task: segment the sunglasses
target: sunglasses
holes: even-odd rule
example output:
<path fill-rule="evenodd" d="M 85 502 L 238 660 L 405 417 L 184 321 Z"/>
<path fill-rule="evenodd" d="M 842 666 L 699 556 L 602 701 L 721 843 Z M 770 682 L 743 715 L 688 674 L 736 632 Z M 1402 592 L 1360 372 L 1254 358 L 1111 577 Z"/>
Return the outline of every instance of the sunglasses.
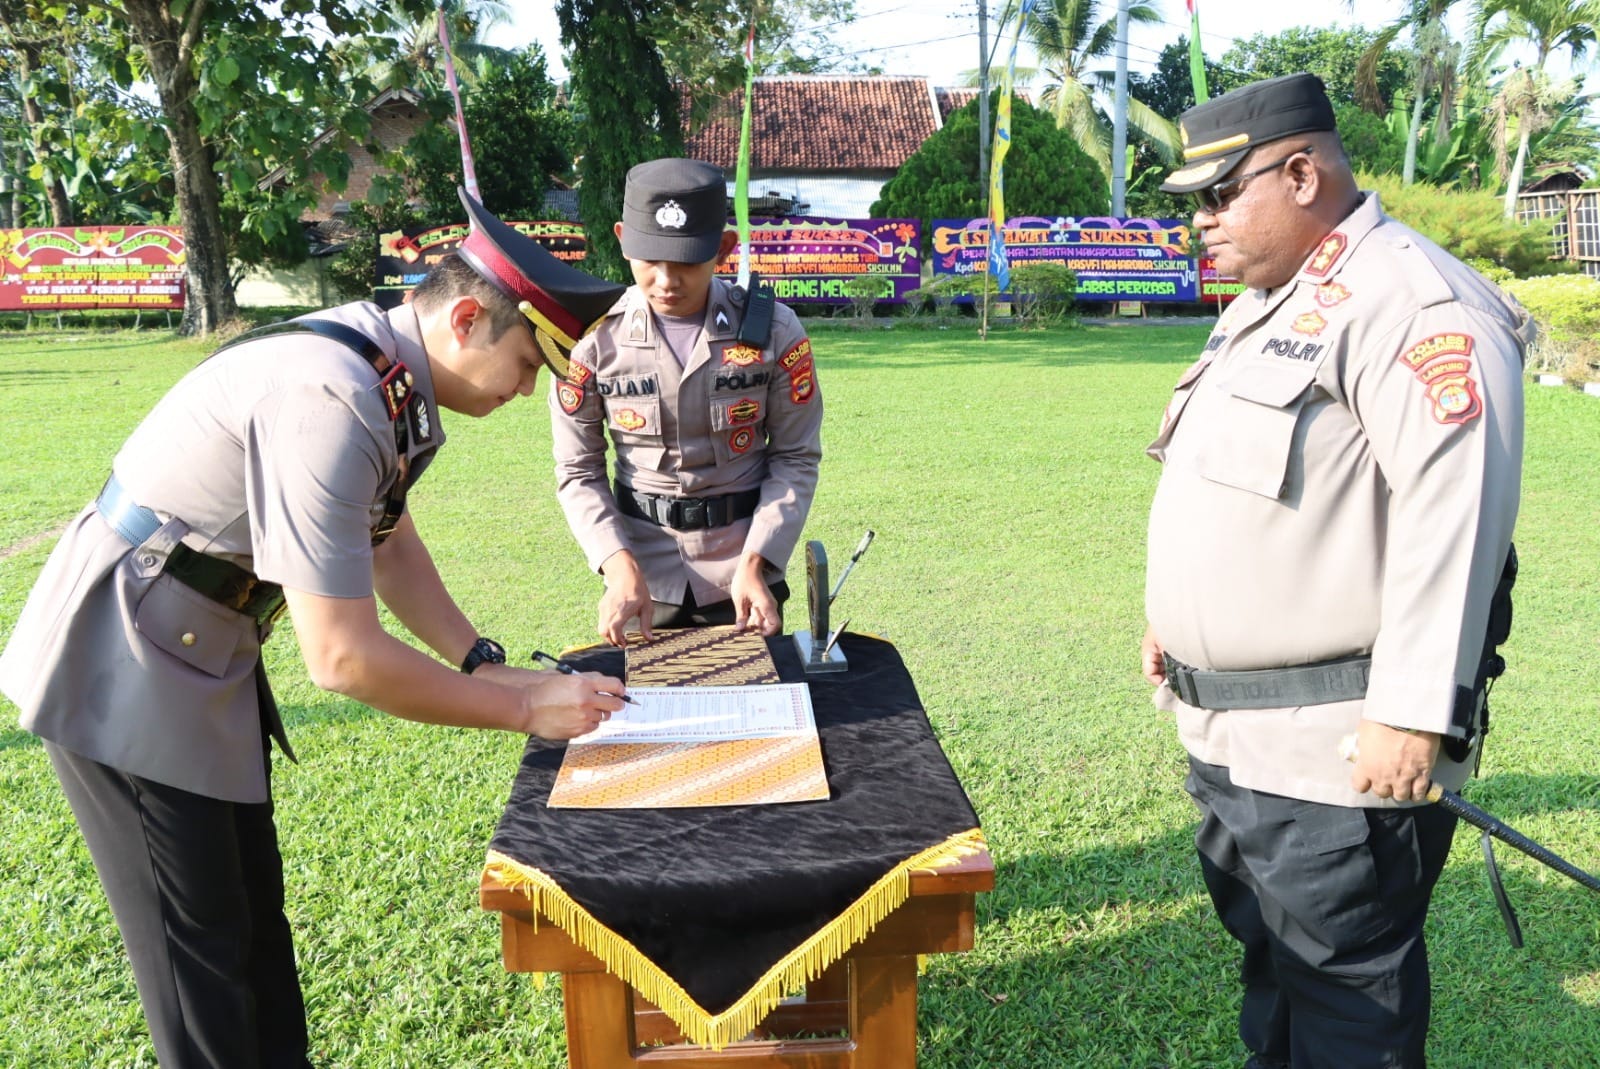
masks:
<path fill-rule="evenodd" d="M 1192 191 L 1190 195 L 1198 209 L 1213 214 L 1218 214 L 1226 210 L 1233 199 L 1237 197 L 1249 180 L 1284 166 L 1297 155 L 1313 155 L 1314 146 L 1306 146 L 1271 164 L 1232 178 L 1228 180 L 1200 190 Z"/>

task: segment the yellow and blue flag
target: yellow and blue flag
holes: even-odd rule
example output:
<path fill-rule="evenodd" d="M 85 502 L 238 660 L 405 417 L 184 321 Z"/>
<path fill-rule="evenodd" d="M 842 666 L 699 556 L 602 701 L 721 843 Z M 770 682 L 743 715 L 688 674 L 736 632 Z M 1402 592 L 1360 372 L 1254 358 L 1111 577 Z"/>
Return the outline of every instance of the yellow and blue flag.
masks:
<path fill-rule="evenodd" d="M 992 154 L 989 198 L 990 231 L 988 269 L 995 281 L 998 293 L 1010 288 L 1010 273 L 1004 233 L 1005 212 L 1003 186 L 1003 160 L 1010 147 L 1011 133 L 1011 103 L 1018 45 L 1023 24 L 1034 6 L 1036 0 L 1024 0 L 1013 34 L 1008 62 L 1002 80 L 999 96 Z"/>

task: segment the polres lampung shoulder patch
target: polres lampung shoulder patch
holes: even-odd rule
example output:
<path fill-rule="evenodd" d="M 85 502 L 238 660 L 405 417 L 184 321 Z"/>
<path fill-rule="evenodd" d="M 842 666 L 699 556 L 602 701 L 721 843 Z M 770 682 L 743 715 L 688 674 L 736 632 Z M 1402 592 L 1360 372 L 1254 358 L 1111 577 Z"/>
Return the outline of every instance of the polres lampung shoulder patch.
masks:
<path fill-rule="evenodd" d="M 1474 340 L 1472 335 L 1461 332 L 1442 332 L 1422 339 L 1404 350 L 1397 359 L 1413 371 L 1416 378 L 1424 386 L 1426 401 L 1435 420 L 1442 424 L 1465 424 L 1482 414 L 1483 404 L 1471 372 Z"/>

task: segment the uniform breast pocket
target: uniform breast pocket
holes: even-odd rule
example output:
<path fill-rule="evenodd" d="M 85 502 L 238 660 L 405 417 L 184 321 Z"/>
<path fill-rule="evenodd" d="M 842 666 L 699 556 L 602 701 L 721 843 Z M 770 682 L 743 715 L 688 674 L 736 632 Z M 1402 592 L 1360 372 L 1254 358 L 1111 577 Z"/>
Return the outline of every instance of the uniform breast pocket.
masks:
<path fill-rule="evenodd" d="M 216 678 L 224 678 L 240 644 L 253 633 L 254 621 L 215 603 L 168 575 L 157 578 L 140 601 L 135 614 L 135 627 L 151 644 L 191 666 Z"/>
<path fill-rule="evenodd" d="M 1314 365 L 1253 365 L 1215 387 L 1224 393 L 1213 424 L 1209 425 L 1195 459 L 1196 471 L 1206 479 L 1273 499 L 1281 498 L 1286 486 L 1297 423 L 1316 373 Z"/>

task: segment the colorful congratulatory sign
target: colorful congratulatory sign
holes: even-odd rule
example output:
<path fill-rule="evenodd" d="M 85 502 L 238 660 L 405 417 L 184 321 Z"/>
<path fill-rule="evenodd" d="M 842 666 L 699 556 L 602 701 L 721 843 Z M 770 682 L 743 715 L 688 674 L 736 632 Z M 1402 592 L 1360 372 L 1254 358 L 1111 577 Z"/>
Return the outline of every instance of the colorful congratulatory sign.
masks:
<path fill-rule="evenodd" d="M 1223 303 L 1230 302 L 1247 288 L 1244 283 L 1220 274 L 1216 267 L 1214 258 L 1202 255 L 1199 260 L 1201 300 L 1210 303 Z"/>
<path fill-rule="evenodd" d="M 1014 269 L 1031 263 L 1050 262 L 1070 268 L 1077 277 L 1076 296 L 1081 300 L 1168 302 L 1193 302 L 1199 299 L 1199 266 L 1190 251 L 1191 229 L 1183 220 L 1103 217 L 1016 217 L 1006 222 L 1004 233 L 1007 256 Z M 987 272 L 989 219 L 933 220 L 932 267 L 934 275 L 957 275 Z"/>
<path fill-rule="evenodd" d="M 467 223 L 429 228 L 410 228 L 380 235 L 374 282 L 374 302 L 385 308 L 395 307 L 403 302 L 405 293 L 417 285 L 431 267 L 457 248 L 471 230 Z M 516 230 L 540 243 L 558 259 L 569 262 L 581 262 L 586 256 L 587 244 L 582 223 L 561 221 L 509 222 Z"/>
<path fill-rule="evenodd" d="M 169 227 L 115 226 L 0 230 L 0 311 L 54 312 L 90 309 L 183 309 L 186 245 L 180 229 Z"/>
<path fill-rule="evenodd" d="M 867 280 L 879 301 L 900 303 L 921 284 L 920 221 L 913 219 L 830 219 L 807 216 L 751 220 L 751 268 L 783 303 L 847 303 L 861 288 L 853 280 Z M 732 277 L 738 273 L 740 253 L 737 249 L 719 269 L 717 274 Z"/>

